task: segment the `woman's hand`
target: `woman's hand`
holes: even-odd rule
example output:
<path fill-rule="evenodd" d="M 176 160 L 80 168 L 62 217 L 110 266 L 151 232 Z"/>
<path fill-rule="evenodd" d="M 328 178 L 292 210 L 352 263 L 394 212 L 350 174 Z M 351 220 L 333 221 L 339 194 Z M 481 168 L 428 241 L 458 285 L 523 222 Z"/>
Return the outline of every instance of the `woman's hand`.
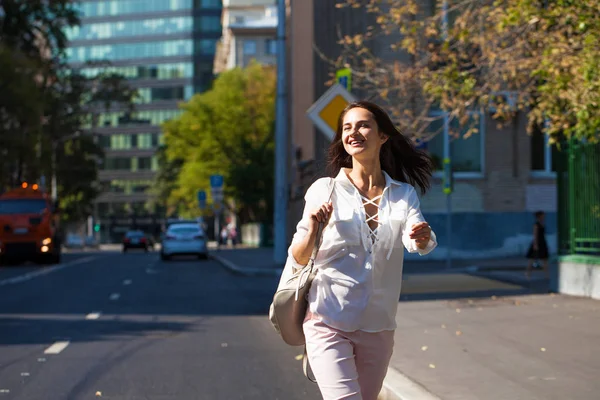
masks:
<path fill-rule="evenodd" d="M 309 231 L 316 232 L 319 223 L 322 221 L 325 227 L 328 223 L 330 218 L 333 210 L 332 202 L 326 202 L 319 207 L 313 210 L 309 215 Z"/>
<path fill-rule="evenodd" d="M 426 248 L 431 238 L 431 228 L 427 222 L 421 222 L 413 225 L 410 233 L 410 238 L 415 240 L 417 247 L 421 249 L 421 250 Z"/>

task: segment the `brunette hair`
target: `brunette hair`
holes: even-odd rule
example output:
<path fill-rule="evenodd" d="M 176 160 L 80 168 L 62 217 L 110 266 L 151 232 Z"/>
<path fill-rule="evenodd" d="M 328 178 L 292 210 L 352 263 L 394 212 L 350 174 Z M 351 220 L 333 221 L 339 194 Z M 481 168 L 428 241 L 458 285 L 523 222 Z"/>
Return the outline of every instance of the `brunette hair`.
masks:
<path fill-rule="evenodd" d="M 389 116 L 382 108 L 375 104 L 367 101 L 358 101 L 348 105 L 339 116 L 336 134 L 328 150 L 328 171 L 332 177 L 336 176 L 343 167 L 352 168 L 352 157 L 345 151 L 342 140 L 343 122 L 344 117 L 348 111 L 354 108 L 362 108 L 368 110 L 372 114 L 380 132 L 386 135 L 389 139 L 381 146 L 380 157 L 381 168 L 394 179 L 420 188 L 421 193 L 424 194 L 430 186 L 430 180 L 433 170 L 433 164 L 428 154 L 421 150 L 416 149 L 411 140 L 403 135 L 400 130 L 396 127 Z"/>

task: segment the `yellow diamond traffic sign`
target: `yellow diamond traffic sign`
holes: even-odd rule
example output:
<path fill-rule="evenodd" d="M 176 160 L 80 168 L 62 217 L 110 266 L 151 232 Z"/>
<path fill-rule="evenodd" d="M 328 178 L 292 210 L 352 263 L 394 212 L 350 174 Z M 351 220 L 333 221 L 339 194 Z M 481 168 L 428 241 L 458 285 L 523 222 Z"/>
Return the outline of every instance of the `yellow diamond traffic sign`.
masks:
<path fill-rule="evenodd" d="M 344 87 L 339 84 L 335 84 L 324 93 L 307 111 L 307 115 L 317 127 L 329 140 L 333 140 L 336 131 L 339 116 L 345 107 L 350 103 L 356 101 L 353 95 L 348 92 Z"/>

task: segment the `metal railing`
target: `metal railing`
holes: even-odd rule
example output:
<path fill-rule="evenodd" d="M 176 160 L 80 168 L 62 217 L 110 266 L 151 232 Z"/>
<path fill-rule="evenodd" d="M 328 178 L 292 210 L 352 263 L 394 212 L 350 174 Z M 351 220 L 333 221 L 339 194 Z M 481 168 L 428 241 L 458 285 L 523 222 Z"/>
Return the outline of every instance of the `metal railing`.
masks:
<path fill-rule="evenodd" d="M 600 144 L 593 144 L 583 143 L 572 140 L 564 146 L 557 161 L 558 211 L 559 249 L 563 254 L 576 254 L 600 256 Z"/>

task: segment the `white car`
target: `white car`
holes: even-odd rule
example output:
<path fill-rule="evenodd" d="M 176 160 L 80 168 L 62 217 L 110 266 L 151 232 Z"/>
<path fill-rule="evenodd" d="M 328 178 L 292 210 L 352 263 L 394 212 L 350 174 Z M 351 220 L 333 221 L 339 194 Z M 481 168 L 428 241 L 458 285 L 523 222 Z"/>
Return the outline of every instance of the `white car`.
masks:
<path fill-rule="evenodd" d="M 208 259 L 207 238 L 204 231 L 198 224 L 192 223 L 175 223 L 169 226 L 163 238 L 160 255 L 162 260 L 167 260 L 174 255 L 195 255 L 202 259 Z"/>
<path fill-rule="evenodd" d="M 64 247 L 71 249 L 83 249 L 85 245 L 84 243 L 84 239 L 80 236 L 76 234 L 68 234 L 64 243 Z"/>

